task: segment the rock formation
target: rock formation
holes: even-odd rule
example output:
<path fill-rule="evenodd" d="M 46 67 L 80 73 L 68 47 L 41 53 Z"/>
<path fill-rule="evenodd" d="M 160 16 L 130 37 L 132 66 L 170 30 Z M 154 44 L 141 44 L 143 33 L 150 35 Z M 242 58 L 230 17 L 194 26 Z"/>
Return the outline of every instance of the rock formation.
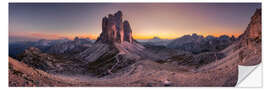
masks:
<path fill-rule="evenodd" d="M 131 44 L 133 40 L 131 27 L 128 21 L 124 21 L 123 23 L 124 27 L 124 40 L 130 42 Z"/>
<path fill-rule="evenodd" d="M 121 11 L 118 11 L 118 12 L 112 15 L 113 14 L 109 14 L 108 17 L 104 17 L 102 21 L 102 31 L 96 42 L 109 43 L 118 42 L 116 43 L 121 43 L 125 41 L 130 42 L 128 43 L 132 43 L 133 41 L 132 35 L 132 31 L 130 25 L 128 21 L 124 21 L 123 23 L 123 19 L 122 16 L 123 16 Z"/>
<path fill-rule="evenodd" d="M 255 13 L 251 18 L 251 19 L 250 23 L 249 23 L 247 28 L 245 32 L 240 36 L 241 42 L 243 46 L 248 46 L 249 49 L 255 48 L 252 46 L 258 46 L 256 45 L 251 45 L 253 44 L 257 44 L 252 42 L 255 42 L 253 41 L 257 42 L 261 42 L 261 30 L 262 32 L 261 28 L 262 24 L 261 26 L 261 9 L 257 9 Z"/>
<path fill-rule="evenodd" d="M 255 65 L 260 63 L 261 61 L 261 37 L 262 39 L 261 33 L 262 29 L 261 31 L 261 9 L 257 9 L 253 16 L 252 15 L 251 19 L 250 23 L 249 23 L 247 28 L 243 34 L 239 37 L 240 39 L 240 46 L 239 44 L 238 48 L 243 48 L 239 55 L 241 59 L 240 62 L 241 65 Z"/>
<path fill-rule="evenodd" d="M 64 82 L 60 82 L 51 78 L 53 78 L 51 74 L 50 76 L 49 73 L 48 73 L 36 68 L 30 67 L 26 64 L 10 57 L 9 58 L 8 60 L 9 64 L 8 78 L 9 80 L 9 87 L 28 87 L 45 86 L 69 86 L 69 84 L 67 84 Z"/>

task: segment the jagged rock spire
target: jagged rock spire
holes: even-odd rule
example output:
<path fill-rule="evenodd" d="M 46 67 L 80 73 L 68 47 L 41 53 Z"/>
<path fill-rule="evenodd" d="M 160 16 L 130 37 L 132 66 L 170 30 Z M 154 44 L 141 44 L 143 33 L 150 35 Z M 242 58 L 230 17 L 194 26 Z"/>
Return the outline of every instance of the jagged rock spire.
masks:
<path fill-rule="evenodd" d="M 129 22 L 125 20 L 123 23 L 123 15 L 121 11 L 119 11 L 114 14 L 109 14 L 108 17 L 106 16 L 103 18 L 102 23 L 102 31 L 96 42 L 109 43 L 118 42 L 116 43 L 121 43 L 125 41 L 130 42 L 128 43 L 132 43 L 133 39 L 132 36 L 132 32 Z"/>

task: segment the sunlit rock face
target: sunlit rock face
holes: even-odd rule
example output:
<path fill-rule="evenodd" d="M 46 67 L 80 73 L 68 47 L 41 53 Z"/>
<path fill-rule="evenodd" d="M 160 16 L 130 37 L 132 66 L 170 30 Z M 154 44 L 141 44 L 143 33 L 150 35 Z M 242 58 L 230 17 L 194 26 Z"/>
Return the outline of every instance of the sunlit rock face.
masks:
<path fill-rule="evenodd" d="M 261 36 L 262 38 L 261 33 L 262 30 L 261 25 L 262 27 L 261 22 L 261 9 L 257 9 L 255 13 L 251 18 L 251 19 L 250 23 L 249 23 L 247 28 L 245 32 L 240 36 L 241 40 L 241 44 L 242 46 L 246 46 L 250 49 L 253 49 L 259 47 L 261 43 Z"/>
<path fill-rule="evenodd" d="M 255 39 L 256 38 L 261 39 L 261 25 L 262 27 L 261 22 L 261 9 L 257 9 L 254 15 L 252 16 L 251 21 L 249 24 L 249 25 L 246 32 L 247 32 L 248 39 L 249 38 Z"/>
<path fill-rule="evenodd" d="M 261 61 L 261 56 L 262 52 L 261 41 L 262 36 L 261 35 L 262 31 L 261 24 L 261 9 L 257 9 L 253 16 L 252 15 L 251 20 L 248 26 L 243 34 L 239 37 L 240 39 L 240 43 L 239 48 L 243 48 L 239 55 L 240 57 L 240 65 L 256 65 L 260 63 Z"/>
<path fill-rule="evenodd" d="M 126 41 L 130 43 L 132 43 L 133 39 L 132 38 L 132 31 L 128 21 L 124 21 L 123 23 L 123 15 L 121 11 L 119 11 L 114 14 L 110 14 L 107 16 L 103 18 L 102 23 L 102 31 L 96 42 L 109 43 L 115 43 L 113 42 L 122 43 L 124 41 Z"/>

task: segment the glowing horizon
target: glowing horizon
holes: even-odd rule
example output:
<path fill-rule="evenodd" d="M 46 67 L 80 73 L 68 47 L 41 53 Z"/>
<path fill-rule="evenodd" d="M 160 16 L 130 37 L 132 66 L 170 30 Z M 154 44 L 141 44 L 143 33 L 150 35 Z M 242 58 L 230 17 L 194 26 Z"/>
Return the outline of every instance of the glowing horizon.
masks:
<path fill-rule="evenodd" d="M 158 37 L 162 39 L 173 39 L 194 33 L 205 36 L 210 35 L 217 37 L 223 35 L 233 36 L 237 37 L 244 32 L 249 22 L 251 17 L 257 8 L 261 8 L 261 3 L 162 3 L 134 3 L 136 4 L 128 3 L 99 3 L 101 4 L 93 3 L 42 3 L 9 3 L 9 38 L 19 38 L 24 40 L 33 39 L 56 39 L 65 38 L 72 39 L 77 36 L 85 38 L 96 39 L 101 32 L 101 22 L 103 17 L 120 10 L 124 13 L 124 20 L 128 20 L 130 22 L 134 39 L 150 39 L 154 37 Z"/>
<path fill-rule="evenodd" d="M 46 39 L 51 40 L 62 39 L 64 38 L 72 40 L 76 37 L 83 38 L 88 38 L 94 40 L 95 40 L 100 36 L 98 35 L 89 35 L 91 34 L 87 35 L 65 35 L 67 36 L 63 35 L 51 34 L 31 33 L 23 33 L 25 34 L 18 35 L 10 34 L 10 36 L 27 37 L 32 38 L 37 37 L 41 37 L 38 39 Z M 185 35 L 191 35 L 194 33 L 191 33 L 187 34 L 174 34 L 179 36 L 167 36 L 167 38 L 165 33 L 165 36 L 161 35 L 151 35 L 137 34 L 133 35 L 133 38 L 136 39 L 144 40 L 149 39 L 154 39 L 152 38 L 157 37 L 163 39 L 174 39 L 179 38 Z M 224 35 L 237 37 L 241 34 L 231 34 L 233 33 L 229 34 L 230 33 L 226 34 L 222 33 L 216 34 L 210 34 L 196 33 L 197 35 L 201 35 L 205 37 L 208 36 L 213 36 L 218 37 Z M 169 35 L 173 35 L 171 34 L 166 34 Z"/>

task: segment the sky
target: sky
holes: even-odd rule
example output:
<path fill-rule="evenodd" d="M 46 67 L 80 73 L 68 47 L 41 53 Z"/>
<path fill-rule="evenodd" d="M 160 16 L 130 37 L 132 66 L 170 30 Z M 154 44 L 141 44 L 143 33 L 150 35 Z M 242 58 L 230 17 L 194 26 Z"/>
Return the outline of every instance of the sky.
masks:
<path fill-rule="evenodd" d="M 165 39 L 173 39 L 178 38 L 184 35 L 195 33 L 205 36 L 209 35 L 218 36 L 225 34 L 231 36 L 231 35 L 238 36 L 244 32 L 249 22 L 251 17 L 257 8 L 261 8 L 261 3 L 9 3 L 9 36 L 10 40 L 27 40 L 50 39 L 56 39 L 67 38 L 71 39 L 77 36 L 80 37 L 87 37 L 91 39 L 96 39 L 102 31 L 101 26 L 102 18 L 119 10 L 123 11 L 123 19 L 128 20 L 131 25 L 134 39 L 150 39 L 156 36 Z"/>

